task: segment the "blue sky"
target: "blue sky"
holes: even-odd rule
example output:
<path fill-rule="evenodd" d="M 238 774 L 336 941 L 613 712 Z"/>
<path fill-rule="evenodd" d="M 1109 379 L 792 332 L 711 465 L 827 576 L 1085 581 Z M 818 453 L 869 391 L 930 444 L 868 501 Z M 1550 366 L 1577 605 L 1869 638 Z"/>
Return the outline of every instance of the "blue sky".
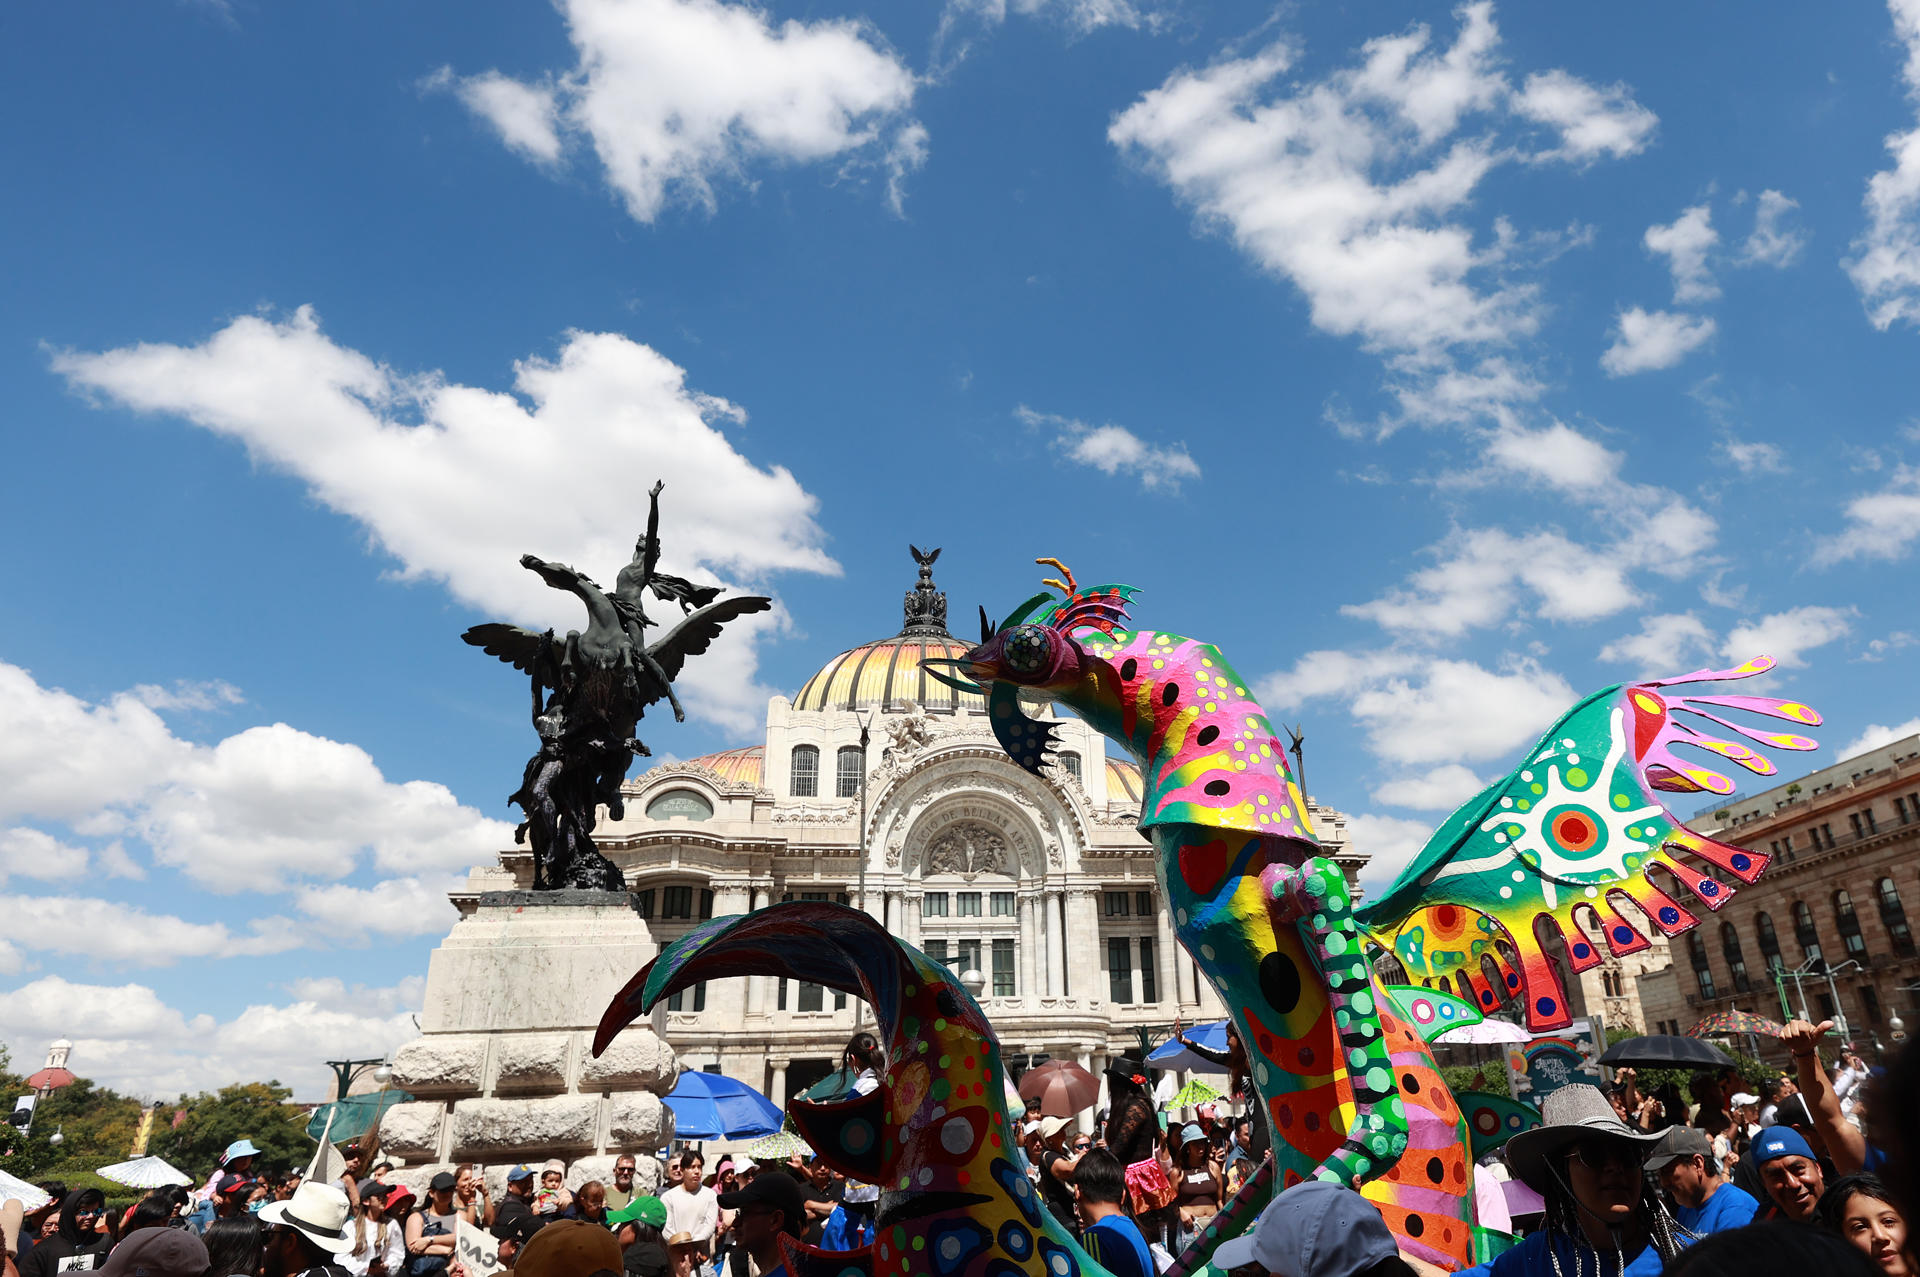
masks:
<path fill-rule="evenodd" d="M 1035 587 L 1039 554 L 1143 587 L 1142 620 L 1217 641 L 1308 736 L 1308 778 L 1391 874 L 1453 804 L 1502 771 L 1567 702 L 1597 685 L 1773 653 L 1783 666 L 1752 691 L 1806 698 L 1828 715 L 1820 754 L 1782 760 L 1788 774 L 1917 727 L 1915 552 L 1920 539 L 1920 2 L 1722 13 L 1637 3 L 1588 12 L 1476 5 L 1254 6 L 1187 0 L 957 0 L 920 6 L 744 5 L 705 0 L 294 6 L 202 1 L 17 11 L 0 55 L 10 198 L 0 203 L 7 556 L 0 575 L 0 1039 L 27 1058 L 64 1032 L 83 1071 L 147 1094 L 273 1073 L 316 1093 L 318 1057 L 381 1052 L 407 1036 L 449 882 L 498 843 L 529 739 L 520 684 L 456 637 L 478 619 L 571 625 L 572 607 L 515 566 L 526 550 L 611 575 L 644 520 L 646 487 L 664 477 L 667 553 L 680 570 L 775 594 L 779 611 L 695 667 L 687 725 L 648 724 L 655 752 L 681 756 L 756 740 L 761 706 L 842 648 L 895 627 L 909 541 L 946 546 L 938 572 L 959 616 L 1003 611 Z"/>

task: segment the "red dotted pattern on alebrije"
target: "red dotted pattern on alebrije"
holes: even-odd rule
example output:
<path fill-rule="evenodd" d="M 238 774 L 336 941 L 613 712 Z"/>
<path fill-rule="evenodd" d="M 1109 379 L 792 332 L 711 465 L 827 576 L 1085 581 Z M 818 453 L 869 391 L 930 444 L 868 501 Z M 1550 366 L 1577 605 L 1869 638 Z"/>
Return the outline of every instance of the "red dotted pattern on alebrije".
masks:
<path fill-rule="evenodd" d="M 1398 1237 L 1410 1238 L 1445 1255 L 1458 1267 L 1466 1267 L 1471 1261 L 1471 1229 L 1462 1216 L 1436 1211 L 1412 1211 L 1394 1202 L 1370 1198 L 1379 1209 L 1390 1231 Z"/>

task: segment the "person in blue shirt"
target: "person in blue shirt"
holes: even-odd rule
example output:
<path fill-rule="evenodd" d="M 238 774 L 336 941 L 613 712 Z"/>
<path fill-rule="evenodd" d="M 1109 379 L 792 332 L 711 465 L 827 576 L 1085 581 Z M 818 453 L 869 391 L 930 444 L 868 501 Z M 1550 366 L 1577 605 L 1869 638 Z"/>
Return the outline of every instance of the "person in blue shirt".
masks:
<path fill-rule="evenodd" d="M 1543 1125 L 1511 1137 L 1503 1153 L 1513 1175 L 1543 1196 L 1546 1206 L 1544 1227 L 1489 1263 L 1462 1271 L 1459 1277 L 1657 1277 L 1688 1240 L 1647 1184 L 1642 1163 L 1661 1136 L 1627 1127 L 1596 1087 L 1574 1083 L 1552 1092 L 1541 1105 Z M 1443 1270 L 1409 1257 L 1416 1271 L 1426 1277 Z"/>
<path fill-rule="evenodd" d="M 1661 1186 L 1676 1203 L 1675 1216 L 1681 1226 L 1696 1238 L 1749 1224 L 1759 1210 L 1759 1202 L 1749 1193 L 1723 1179 L 1713 1155 L 1713 1140 L 1702 1130 L 1685 1126 L 1666 1129 L 1645 1163 L 1646 1170 L 1657 1175 Z"/>
<path fill-rule="evenodd" d="M 1156 1268 L 1141 1229 L 1123 1212 L 1122 1201 L 1126 1193 L 1125 1170 L 1116 1156 L 1104 1149 L 1090 1149 L 1077 1159 L 1072 1181 L 1076 1211 L 1085 1228 L 1080 1244 L 1094 1259 L 1116 1277 L 1156 1277 Z"/>

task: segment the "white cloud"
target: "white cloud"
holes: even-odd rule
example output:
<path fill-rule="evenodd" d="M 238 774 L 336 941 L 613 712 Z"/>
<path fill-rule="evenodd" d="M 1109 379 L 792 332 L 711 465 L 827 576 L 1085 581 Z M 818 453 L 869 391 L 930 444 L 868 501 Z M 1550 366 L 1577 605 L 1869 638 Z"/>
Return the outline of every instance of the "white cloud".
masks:
<path fill-rule="evenodd" d="M 1508 656 L 1497 671 L 1470 662 L 1414 653 L 1315 651 L 1300 658 L 1292 669 L 1264 676 L 1255 684 L 1264 704 L 1291 707 L 1315 698 L 1343 701 L 1366 732 L 1369 752 L 1390 763 L 1419 765 L 1469 762 L 1504 756 L 1535 739 L 1576 700 L 1566 680 L 1530 659 Z M 1460 783 L 1462 772 L 1449 772 L 1447 778 Z"/>
<path fill-rule="evenodd" d="M 1559 421 L 1537 430 L 1513 425 L 1494 432 L 1485 444 L 1483 455 L 1488 461 L 1508 473 L 1519 474 L 1560 491 L 1597 497 L 1617 486 L 1624 457 Z"/>
<path fill-rule="evenodd" d="M 1891 726 L 1871 724 L 1862 733 L 1839 750 L 1836 756 L 1842 760 L 1920 733 L 1920 716 L 1897 725 Z"/>
<path fill-rule="evenodd" d="M 1806 665 L 1803 653 L 1851 633 L 1853 609 L 1816 605 L 1807 605 L 1762 617 L 1734 628 L 1723 642 L 1720 653 L 1730 662 L 1740 662 L 1761 654 L 1774 656 L 1780 666 L 1790 668 Z"/>
<path fill-rule="evenodd" d="M 1519 536 L 1498 527 L 1456 533 L 1432 549 L 1441 561 L 1411 574 L 1408 582 L 1367 603 L 1342 606 L 1343 614 L 1363 618 L 1408 637 L 1451 637 L 1500 622 L 1520 604 L 1524 591 L 1533 614 L 1554 621 L 1589 621 L 1624 610 L 1640 601 L 1622 557 L 1577 544 L 1555 531 L 1541 531 Z"/>
<path fill-rule="evenodd" d="M 1488 171 L 1519 156 L 1483 130 L 1463 131 L 1468 117 L 1490 117 L 1490 124 L 1544 122 L 1560 131 L 1564 158 L 1627 153 L 1645 143 L 1616 130 L 1603 142 L 1593 102 L 1613 121 L 1626 104 L 1563 73 L 1535 79 L 1516 97 L 1504 73 L 1491 3 L 1471 3 L 1456 10 L 1460 31 L 1450 47 L 1434 48 L 1425 24 L 1367 42 L 1358 63 L 1318 80 L 1277 88 L 1298 55 L 1286 41 L 1198 70 L 1180 70 L 1119 115 L 1108 132 L 1110 140 L 1196 209 L 1202 224 L 1223 229 L 1252 260 L 1299 287 L 1320 330 L 1360 338 L 1369 349 L 1437 365 L 1456 347 L 1506 343 L 1535 330 L 1540 313 L 1533 286 L 1505 282 L 1499 270 L 1509 246 L 1505 235 L 1482 247 L 1460 216 Z M 1588 88 L 1590 101 L 1575 102 L 1569 86 Z"/>
<path fill-rule="evenodd" d="M 1604 156 L 1624 159 L 1646 148 L 1658 123 L 1656 114 L 1634 101 L 1629 87 L 1621 83 L 1599 88 L 1561 69 L 1529 75 L 1513 105 L 1516 113 L 1560 131 L 1560 147 L 1535 155 L 1534 159 L 1561 159 L 1585 163 Z"/>
<path fill-rule="evenodd" d="M 323 1053 L 343 1053 L 341 1058 L 382 1058 L 418 1033 L 409 1011 L 418 1004 L 391 993 L 363 991 L 363 1009 L 304 1000 L 278 1005 L 253 1005 L 226 1022 L 205 1014 L 188 1017 L 162 1000 L 149 986 L 84 984 L 51 974 L 0 995 L 0 1017 L 15 1047 L 65 1035 L 73 1041 L 75 1067 L 98 1083 L 144 1098 L 165 1098 L 234 1083 L 276 1079 L 295 1088 L 295 1100 L 313 1101 L 331 1097 L 331 1074 L 320 1065 Z"/>
<path fill-rule="evenodd" d="M 1137 5 L 1127 0 L 946 0 L 933 42 L 933 75 L 942 77 L 970 53 L 974 32 L 1000 28 L 1011 14 L 1051 22 L 1065 28 L 1076 38 L 1106 27 L 1159 29 L 1166 21 L 1164 11 L 1152 5 Z"/>
<path fill-rule="evenodd" d="M 1601 365 L 1609 375 L 1617 377 L 1672 367 L 1712 337 L 1717 327 L 1714 318 L 1632 307 L 1617 314 L 1613 344 L 1601 355 Z"/>
<path fill-rule="evenodd" d="M 1744 243 L 1737 261 L 1742 265 L 1759 265 L 1784 268 L 1796 261 L 1808 241 L 1808 234 L 1804 229 L 1788 224 L 1791 213 L 1799 208 L 1798 202 L 1776 190 L 1768 189 L 1761 192 L 1756 201 L 1754 229 Z"/>
<path fill-rule="evenodd" d="M 1899 320 L 1920 326 L 1920 127 L 1889 135 L 1885 143 L 1894 164 L 1870 178 L 1863 202 L 1869 224 L 1853 242 L 1855 256 L 1844 264 L 1868 311 L 1871 324 L 1883 331 Z M 1920 102 L 1920 0 L 1888 0 L 1896 37 L 1903 43 L 1907 56 L 1902 73 L 1909 96 Z"/>
<path fill-rule="evenodd" d="M 244 697 L 236 687 L 219 680 L 199 682 L 179 680 L 169 689 L 154 685 L 135 685 L 130 694 L 140 702 L 156 710 L 213 711 L 244 703 Z"/>
<path fill-rule="evenodd" d="M 444 935 L 458 916 L 447 895 L 465 883 L 465 874 L 446 876 L 410 876 L 388 879 L 365 889 L 342 884 L 303 888 L 295 899 L 301 911 L 328 927 L 330 935 L 355 938 L 370 935 L 391 938 Z"/>
<path fill-rule="evenodd" d="M 1855 559 L 1899 559 L 1920 535 L 1920 467 L 1899 466 L 1885 488 L 1853 498 L 1846 506 L 1847 524 L 1839 533 L 1818 540 L 1811 561 L 1820 566 Z"/>
<path fill-rule="evenodd" d="M 451 90 L 467 108 L 492 125 L 507 148 L 539 164 L 557 164 L 562 155 L 563 143 L 560 135 L 559 105 L 554 87 L 548 84 L 530 85 L 493 71 L 470 77 L 456 77 L 449 67 L 442 67 L 422 82 L 423 88 Z"/>
<path fill-rule="evenodd" d="M 1772 473 L 1785 473 L 1787 469 L 1785 451 L 1777 445 L 1762 441 L 1743 440 L 1730 437 L 1721 440 L 1719 446 L 1722 453 L 1733 465 L 1745 474 Z"/>
<path fill-rule="evenodd" d="M 721 427 L 746 420 L 738 406 L 687 387 L 683 370 L 648 347 L 616 334 L 570 333 L 556 358 L 523 360 L 515 369 L 515 389 L 525 398 L 392 369 L 329 339 L 305 306 L 283 321 L 243 316 L 197 346 L 145 344 L 93 354 L 63 351 L 52 362 L 75 389 L 103 395 L 132 410 L 172 414 L 244 444 L 257 461 L 300 477 L 322 503 L 360 523 L 400 564 L 403 579 L 439 579 L 466 605 L 538 627 L 578 628 L 579 606 L 518 565 L 522 552 L 575 564 L 603 581 L 628 560 L 645 518 L 645 494 L 655 477 L 668 483 L 662 499 L 663 566 L 698 578 L 731 571 L 753 576 L 784 570 L 837 572 L 814 516 L 818 504 L 783 466 L 761 469 L 741 454 Z M 782 623 L 775 615 L 736 624 L 683 677 L 689 709 L 737 730 L 758 722 L 771 689 L 756 684 L 754 637 Z"/>
<path fill-rule="evenodd" d="M 1672 224 L 1650 226 L 1644 234 L 1644 243 L 1649 252 L 1666 257 L 1673 282 L 1673 296 L 1676 303 L 1695 303 L 1713 300 L 1720 296 L 1720 289 L 1707 264 L 1708 256 L 1719 242 L 1718 234 L 1711 225 L 1711 211 L 1707 204 L 1688 207 Z"/>
<path fill-rule="evenodd" d="M 91 856 L 89 848 L 65 843 L 38 829 L 25 826 L 0 829 L 0 886 L 13 876 L 52 881 L 80 877 L 86 873 Z"/>
<path fill-rule="evenodd" d="M 1535 739 L 1576 701 L 1576 695 L 1566 680 L 1530 659 L 1509 658 L 1498 672 L 1464 660 L 1433 659 L 1424 663 L 1418 682 L 1395 677 L 1356 695 L 1350 709 L 1369 734 L 1368 747 L 1375 756 L 1394 763 L 1415 764 L 1503 758 Z"/>
<path fill-rule="evenodd" d="M 883 163 L 898 151 L 901 132 L 920 127 L 908 114 L 918 81 L 871 27 L 851 19 L 776 22 L 762 9 L 710 0 L 558 0 L 577 56 L 575 67 L 528 84 L 492 71 L 465 78 L 443 68 L 426 83 L 451 88 L 517 152 L 545 165 L 556 164 L 577 137 L 590 143 L 610 184 L 635 220 L 652 223 L 671 198 L 716 208 L 715 183 L 745 179 L 755 163 L 793 164 L 865 158 Z M 912 148 L 925 155 L 925 132 Z"/>
<path fill-rule="evenodd" d="M 88 836 L 139 835 L 159 862 L 176 867 L 205 889 L 281 891 L 306 882 L 339 880 L 357 868 L 362 851 L 371 850 L 376 865 L 388 869 L 454 868 L 489 859 L 511 837 L 511 827 L 460 805 L 443 785 L 422 781 L 389 783 L 363 749 L 277 724 L 246 729 L 207 747 L 179 739 L 130 692 L 94 706 L 58 689 L 41 688 L 27 671 L 0 661 L 0 819 L 55 821 Z M 9 869 L 39 853 L 83 869 L 85 853 L 33 828 L 19 827 L 0 834 L 0 848 L 25 849 L 0 856 Z M 109 846 L 98 853 L 106 871 L 138 876 L 140 870 L 120 847 Z"/>
<path fill-rule="evenodd" d="M 413 1011 L 422 1006 L 426 984 L 425 976 L 411 974 L 392 986 L 370 987 L 359 983 L 349 986 L 338 977 L 299 977 L 288 984 L 287 990 L 298 1002 L 311 1003 L 328 1012 L 351 1011 L 369 1012 L 384 1016 Z"/>
<path fill-rule="evenodd" d="M 1270 710 L 1294 708 L 1306 700 L 1341 695 L 1349 690 L 1406 670 L 1413 663 L 1407 655 L 1391 651 L 1316 650 L 1301 656 L 1291 670 L 1267 675 L 1257 682 L 1256 691 L 1261 703 Z"/>
<path fill-rule="evenodd" d="M 1884 659 L 1887 655 L 1911 646 L 1920 641 L 1913 633 L 1906 631 L 1893 631 L 1883 638 L 1875 638 L 1868 641 L 1864 650 L 1856 659 L 1866 662 L 1877 662 Z"/>
<path fill-rule="evenodd" d="M 250 923 L 247 934 L 234 933 L 225 923 L 195 923 L 170 915 L 154 915 L 137 907 L 97 898 L 66 896 L 42 897 L 11 893 L 7 900 L 10 936 L 23 949 L 106 962 L 145 966 L 169 966 L 180 960 L 270 955 L 302 947 L 306 942 L 285 918 L 265 918 Z"/>
<path fill-rule="evenodd" d="M 1696 661 L 1710 656 L 1716 647 L 1715 638 L 1703 622 L 1690 613 L 1653 615 L 1644 618 L 1640 632 L 1612 640 L 1601 649 L 1599 656 L 1602 661 L 1631 666 L 1636 677 L 1659 677 L 1681 672 Z"/>
<path fill-rule="evenodd" d="M 1022 405 L 1015 409 L 1015 416 L 1029 427 L 1048 429 L 1053 435 L 1052 443 L 1072 461 L 1093 467 L 1110 476 L 1126 472 L 1138 477 L 1143 487 L 1178 489 L 1182 481 L 1198 479 L 1202 473 L 1182 444 L 1151 445 L 1126 428 L 1112 423 L 1096 426 L 1060 415 L 1039 412 Z"/>
<path fill-rule="evenodd" d="M 1375 787 L 1371 795 L 1374 802 L 1382 805 L 1422 810 L 1450 812 L 1482 790 L 1486 784 L 1474 771 L 1460 764 L 1445 764 L 1424 772 L 1394 779 Z"/>
<path fill-rule="evenodd" d="M 1347 827 L 1352 847 L 1369 855 L 1369 861 L 1360 873 L 1360 882 L 1368 896 L 1374 898 L 1384 895 L 1400 872 L 1414 859 L 1433 833 L 1433 826 L 1427 821 L 1366 813 L 1358 813 L 1348 816 Z"/>

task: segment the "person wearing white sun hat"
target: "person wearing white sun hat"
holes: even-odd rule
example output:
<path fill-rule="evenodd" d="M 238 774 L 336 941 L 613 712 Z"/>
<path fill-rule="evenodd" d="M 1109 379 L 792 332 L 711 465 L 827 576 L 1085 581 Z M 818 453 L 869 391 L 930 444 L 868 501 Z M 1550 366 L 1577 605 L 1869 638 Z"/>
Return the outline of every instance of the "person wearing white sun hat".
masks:
<path fill-rule="evenodd" d="M 352 1208 L 345 1191 L 328 1183 L 305 1182 L 288 1201 L 268 1203 L 257 1215 L 266 1232 L 265 1277 L 330 1277 L 345 1270 L 334 1258 L 352 1249 L 353 1240 L 348 1227 Z"/>

